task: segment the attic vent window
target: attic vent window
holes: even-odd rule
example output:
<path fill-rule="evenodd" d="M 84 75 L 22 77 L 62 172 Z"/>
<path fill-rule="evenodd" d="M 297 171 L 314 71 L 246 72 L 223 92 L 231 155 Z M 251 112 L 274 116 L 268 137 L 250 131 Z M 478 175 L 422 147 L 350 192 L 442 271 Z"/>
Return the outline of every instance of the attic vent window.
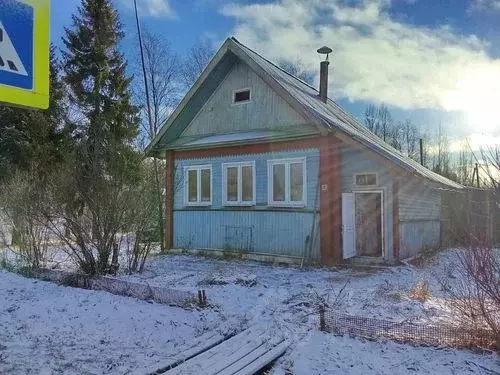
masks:
<path fill-rule="evenodd" d="M 377 185 L 378 181 L 377 174 L 375 173 L 361 173 L 359 174 L 355 174 L 354 178 L 355 182 L 355 185 L 360 186 L 372 186 Z"/>
<path fill-rule="evenodd" d="M 248 103 L 251 99 L 251 90 L 248 88 L 245 89 L 237 90 L 233 92 L 233 103 L 236 104 Z"/>

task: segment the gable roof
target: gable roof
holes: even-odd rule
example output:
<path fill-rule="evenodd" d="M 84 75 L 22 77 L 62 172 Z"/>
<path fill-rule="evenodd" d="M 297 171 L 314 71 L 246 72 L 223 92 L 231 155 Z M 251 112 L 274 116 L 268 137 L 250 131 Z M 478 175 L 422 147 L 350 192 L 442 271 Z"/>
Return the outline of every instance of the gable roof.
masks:
<path fill-rule="evenodd" d="M 392 147 L 362 125 L 351 115 L 345 111 L 332 100 L 328 98 L 326 103 L 319 98 L 318 90 L 275 65 L 234 38 L 228 38 L 204 71 L 156 136 L 148 147 L 146 152 L 151 153 L 177 118 L 219 63 L 230 53 L 245 62 L 265 81 L 275 90 L 300 114 L 320 128 L 342 133 L 364 145 L 364 146 L 410 173 L 421 176 L 431 181 L 456 189 L 462 189 L 463 186 L 424 167 L 412 159 L 404 155 Z"/>

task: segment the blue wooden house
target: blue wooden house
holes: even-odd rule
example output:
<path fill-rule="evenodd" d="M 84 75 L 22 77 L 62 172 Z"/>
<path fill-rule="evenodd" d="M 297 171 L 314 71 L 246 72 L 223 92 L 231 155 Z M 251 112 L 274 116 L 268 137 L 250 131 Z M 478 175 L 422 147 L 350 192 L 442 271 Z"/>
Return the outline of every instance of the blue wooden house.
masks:
<path fill-rule="evenodd" d="M 392 262 L 414 256 L 423 249 L 440 246 L 441 233 L 441 190 L 462 189 L 461 185 L 432 172 L 394 149 L 365 128 L 352 116 L 327 97 L 328 77 L 328 60 L 321 62 L 320 90 L 289 74 L 231 37 L 226 41 L 148 147 L 148 154 L 166 159 L 166 248 L 198 251 L 235 252 L 249 258 L 328 264 L 340 263 L 350 259 L 373 262 Z"/>

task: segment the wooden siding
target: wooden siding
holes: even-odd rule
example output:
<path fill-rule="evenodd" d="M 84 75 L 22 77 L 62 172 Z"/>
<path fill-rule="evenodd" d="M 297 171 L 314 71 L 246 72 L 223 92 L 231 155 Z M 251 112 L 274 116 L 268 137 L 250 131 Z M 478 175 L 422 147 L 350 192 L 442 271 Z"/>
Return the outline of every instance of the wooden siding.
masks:
<path fill-rule="evenodd" d="M 180 137 L 197 137 L 218 134 L 245 132 L 256 130 L 275 130 L 288 128 L 306 123 L 307 122 L 268 85 L 243 62 L 237 61 L 222 83 L 217 88 L 185 130 Z M 233 91 L 244 88 L 251 88 L 251 102 L 242 104 L 233 104 Z"/>
<path fill-rule="evenodd" d="M 312 213 L 265 211 L 250 210 L 246 211 L 174 211 L 174 247 L 184 249 L 194 249 L 233 250 L 245 253 L 262 253 L 282 256 L 303 257 L 311 231 L 314 214 Z M 319 262 L 319 241 L 317 241 L 310 258 Z"/>
<path fill-rule="evenodd" d="M 400 258 L 401 260 L 409 258 L 416 255 L 425 248 L 438 248 L 440 245 L 440 221 L 428 221 L 408 222 L 400 222 Z"/>
<path fill-rule="evenodd" d="M 204 158 L 176 160 L 176 191 L 174 197 L 174 247 L 179 248 L 206 249 L 221 249 L 302 257 L 311 237 L 314 217 L 316 218 L 315 231 L 315 246 L 312 252 L 312 259 L 319 260 L 319 212 L 315 214 L 315 203 L 319 207 L 318 189 L 319 149 L 274 152 L 258 154 L 232 155 Z M 267 161 L 273 159 L 290 158 L 306 157 L 307 198 L 306 207 L 291 209 L 268 207 L 268 186 Z M 224 207 L 222 203 L 222 163 L 243 161 L 255 161 L 256 185 L 256 205 L 251 207 Z M 212 205 L 208 207 L 184 207 L 184 166 L 212 165 Z"/>
<path fill-rule="evenodd" d="M 425 248 L 435 248 L 440 246 L 441 195 L 439 191 L 428 186 L 422 179 L 409 177 L 400 178 L 399 199 L 400 241 L 400 259 L 408 258 L 416 255 Z"/>
<path fill-rule="evenodd" d="M 400 184 L 399 198 L 400 202 L 400 210 L 399 208 L 400 221 L 431 220 L 440 220 L 441 201 L 439 191 L 427 187 L 424 182 L 420 179 L 405 178 Z"/>
<path fill-rule="evenodd" d="M 373 190 L 382 190 L 384 203 L 383 207 L 384 215 L 384 241 L 385 259 L 390 261 L 394 258 L 393 247 L 393 220 L 392 177 L 386 166 L 377 160 L 368 152 L 351 146 L 345 145 L 342 151 L 341 166 L 341 188 L 343 193 L 349 193 L 354 191 Z M 374 173 L 378 174 L 378 186 L 362 187 L 354 185 L 354 174 L 359 173 Z"/>

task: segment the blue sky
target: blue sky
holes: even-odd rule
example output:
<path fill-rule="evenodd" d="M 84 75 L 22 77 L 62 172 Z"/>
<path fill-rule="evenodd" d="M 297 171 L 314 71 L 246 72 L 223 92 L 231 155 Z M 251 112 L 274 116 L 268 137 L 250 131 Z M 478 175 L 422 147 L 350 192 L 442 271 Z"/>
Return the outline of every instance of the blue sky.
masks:
<path fill-rule="evenodd" d="M 500 101 L 500 0 L 238 0 L 139 0 L 141 23 L 155 33 L 165 36 L 175 51 L 181 55 L 187 52 L 192 45 L 201 39 L 209 40 L 216 48 L 229 36 L 235 36 L 242 42 L 274 61 L 281 59 L 300 60 L 307 69 L 316 74 L 319 69 L 319 57 L 314 50 L 325 44 L 331 46 L 335 51 L 331 59 L 330 95 L 356 116 L 361 117 L 367 103 L 386 103 L 397 120 L 409 118 L 426 132 L 434 132 L 440 123 L 452 138 L 472 137 L 475 142 L 500 143 L 500 116 L 496 114 Z M 52 41 L 59 46 L 64 26 L 71 26 L 71 13 L 76 11 L 80 0 L 52 0 Z M 126 57 L 133 58 L 135 32 L 133 0 L 113 0 L 119 11 L 126 35 L 121 45 Z"/>

